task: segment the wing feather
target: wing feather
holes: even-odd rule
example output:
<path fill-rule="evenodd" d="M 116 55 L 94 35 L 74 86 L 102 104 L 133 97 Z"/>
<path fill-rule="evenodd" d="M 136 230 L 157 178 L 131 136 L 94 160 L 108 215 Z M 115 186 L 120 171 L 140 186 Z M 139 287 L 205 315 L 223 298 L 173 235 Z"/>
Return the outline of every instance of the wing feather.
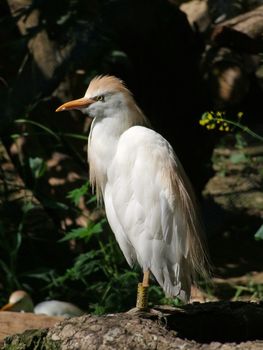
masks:
<path fill-rule="evenodd" d="M 161 135 L 150 129 L 136 125 L 123 133 L 119 141 L 117 151 L 112 163 L 108 170 L 108 177 L 106 201 L 107 216 L 113 221 L 112 228 L 115 233 L 126 258 L 130 264 L 131 256 L 136 255 L 137 261 L 144 270 L 149 269 L 163 288 L 166 294 L 170 296 L 177 296 L 186 302 L 189 298 L 191 283 L 195 276 L 195 271 L 205 274 L 205 254 L 203 249 L 197 212 L 194 197 L 190 186 L 182 167 L 169 144 Z M 127 242 L 132 248 L 127 254 Z M 125 244 L 119 240 L 120 232 Z"/>

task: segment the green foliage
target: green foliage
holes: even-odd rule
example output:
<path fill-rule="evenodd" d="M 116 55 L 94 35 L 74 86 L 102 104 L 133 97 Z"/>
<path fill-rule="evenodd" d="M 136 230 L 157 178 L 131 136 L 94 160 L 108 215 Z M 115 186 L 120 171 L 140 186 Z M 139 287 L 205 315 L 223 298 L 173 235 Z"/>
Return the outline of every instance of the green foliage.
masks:
<path fill-rule="evenodd" d="M 92 238 L 96 235 L 100 234 L 103 230 L 102 226 L 105 221 L 107 220 L 100 220 L 102 221 L 97 223 L 91 222 L 90 221 L 87 227 L 83 227 L 77 228 L 72 230 L 68 233 L 60 240 L 61 242 L 66 241 L 73 239 L 83 239 L 85 242 L 86 243 Z"/>
<path fill-rule="evenodd" d="M 230 157 L 229 158 L 230 162 L 234 164 L 244 163 L 249 161 L 249 157 L 245 154 L 241 152 L 235 152 L 237 153 L 232 153 Z"/>
<path fill-rule="evenodd" d="M 242 149 L 247 146 L 247 142 L 242 133 L 238 132 L 236 132 L 235 135 L 235 147 L 238 149 Z"/>
<path fill-rule="evenodd" d="M 16 118 L 15 123 L 20 124 L 30 124 L 37 127 L 41 129 L 45 132 L 53 137 L 58 141 L 60 140 L 58 135 L 49 128 L 46 126 L 42 124 L 32 120 L 28 119 L 17 119 Z"/>
<path fill-rule="evenodd" d="M 259 284 L 255 283 L 251 280 L 246 286 L 240 285 L 238 285 L 234 286 L 235 290 L 236 290 L 235 294 L 233 298 L 234 301 L 240 300 L 241 297 L 245 296 L 249 296 L 249 298 L 251 301 L 256 300 L 262 300 L 263 296 L 263 284 Z"/>
<path fill-rule="evenodd" d="M 95 249 L 90 247 L 90 250 L 77 256 L 72 266 L 67 269 L 64 273 L 60 275 L 52 276 L 52 279 L 46 287 L 49 291 L 53 289 L 54 291 L 63 288 L 67 294 L 75 295 L 75 287 L 72 289 L 72 285 L 78 285 L 78 297 L 83 300 L 82 307 L 89 312 L 100 314 L 107 312 L 113 312 L 122 311 L 132 306 L 135 302 L 135 295 L 138 278 L 138 273 L 123 266 L 125 263 L 122 254 L 119 250 L 114 237 L 109 236 L 107 242 L 104 242 L 100 236 L 93 233 L 88 239 L 95 238 L 99 247 Z M 76 237 L 79 230 L 75 230 Z M 80 240 L 82 237 L 78 237 Z"/>
<path fill-rule="evenodd" d="M 77 188 L 73 190 L 68 193 L 67 198 L 69 198 L 73 203 L 76 207 L 78 205 L 80 200 L 82 196 L 86 195 L 89 189 L 89 183 L 87 182 L 84 184 L 79 188 Z M 94 198 L 95 200 L 95 195 Z"/>
<path fill-rule="evenodd" d="M 35 179 L 38 179 L 42 177 L 45 173 L 47 169 L 45 161 L 41 158 L 40 157 L 37 157 L 33 158 L 29 158 L 29 164 L 30 168 Z"/>
<path fill-rule="evenodd" d="M 262 224 L 256 233 L 255 236 L 256 241 L 257 240 L 263 240 L 263 225 Z"/>

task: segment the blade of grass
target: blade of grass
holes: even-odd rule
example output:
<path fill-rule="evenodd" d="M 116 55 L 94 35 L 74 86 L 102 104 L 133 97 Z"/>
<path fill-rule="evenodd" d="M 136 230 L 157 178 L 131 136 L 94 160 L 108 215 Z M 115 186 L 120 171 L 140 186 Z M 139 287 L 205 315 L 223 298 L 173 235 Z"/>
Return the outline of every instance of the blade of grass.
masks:
<path fill-rule="evenodd" d="M 30 124 L 38 127 L 44 130 L 49 134 L 55 138 L 56 140 L 60 141 L 60 137 L 54 132 L 49 128 L 44 125 L 41 124 L 37 122 L 27 119 L 19 119 L 15 120 L 15 123 L 20 124 Z"/>
<path fill-rule="evenodd" d="M 88 141 L 88 136 L 82 135 L 83 134 L 67 133 L 59 133 L 59 135 L 66 137 L 74 138 L 77 139 L 81 140 Z"/>

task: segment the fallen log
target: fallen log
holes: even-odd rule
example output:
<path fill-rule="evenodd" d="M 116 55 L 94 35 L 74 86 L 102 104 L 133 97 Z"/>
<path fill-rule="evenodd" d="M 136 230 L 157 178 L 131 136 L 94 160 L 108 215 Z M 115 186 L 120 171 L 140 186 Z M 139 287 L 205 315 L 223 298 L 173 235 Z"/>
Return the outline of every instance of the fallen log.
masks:
<path fill-rule="evenodd" d="M 38 315 L 31 313 L 10 312 L 4 311 L 6 312 L 0 312 L 0 345 L 3 339 L 13 334 L 17 333 L 21 333 L 29 329 L 44 329 L 52 327 L 60 321 L 64 320 L 65 317 Z"/>

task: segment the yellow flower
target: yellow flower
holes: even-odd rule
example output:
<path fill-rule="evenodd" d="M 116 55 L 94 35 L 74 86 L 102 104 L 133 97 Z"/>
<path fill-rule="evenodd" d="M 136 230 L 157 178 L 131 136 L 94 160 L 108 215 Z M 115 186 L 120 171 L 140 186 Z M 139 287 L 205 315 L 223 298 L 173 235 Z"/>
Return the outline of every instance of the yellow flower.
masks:
<path fill-rule="evenodd" d="M 211 112 L 206 112 L 204 113 L 199 121 L 199 124 L 206 127 L 206 129 L 211 130 L 216 128 L 221 131 L 225 131 L 227 132 L 231 130 L 231 129 L 228 123 L 224 118 L 224 115 L 227 114 L 223 111 L 209 111 Z M 241 112 L 243 116 L 243 114 L 241 111 L 240 114 Z"/>
<path fill-rule="evenodd" d="M 238 111 L 237 116 L 240 120 L 243 116 L 245 114 L 242 112 L 239 112 Z"/>

